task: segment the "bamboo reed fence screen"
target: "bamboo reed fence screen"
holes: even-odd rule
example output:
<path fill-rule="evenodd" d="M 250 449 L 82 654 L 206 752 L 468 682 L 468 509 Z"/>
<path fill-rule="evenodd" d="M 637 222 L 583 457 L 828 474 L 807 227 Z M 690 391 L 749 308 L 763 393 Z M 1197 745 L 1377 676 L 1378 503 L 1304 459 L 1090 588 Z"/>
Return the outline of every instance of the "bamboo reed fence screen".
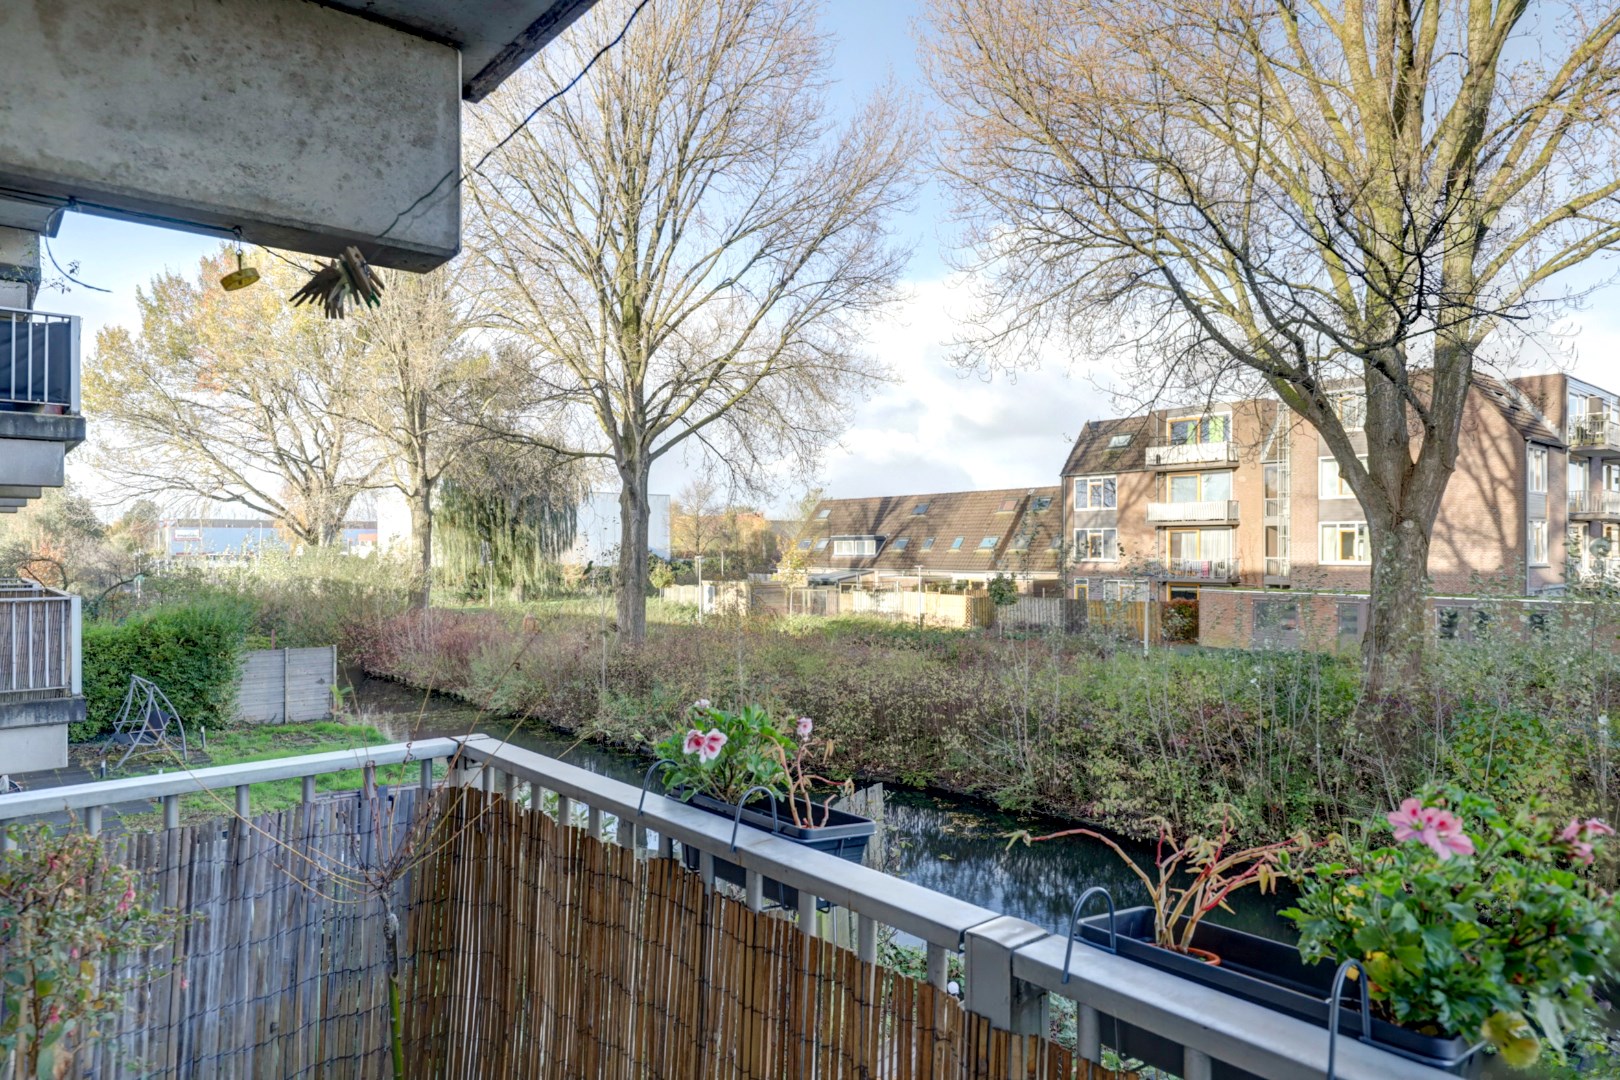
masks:
<path fill-rule="evenodd" d="M 462 803 L 450 813 L 463 819 L 417 879 L 409 950 L 415 961 L 409 999 L 409 1057 L 425 1076 L 511 1078 L 875 1078 L 902 1080 L 1051 1080 L 1092 1075 L 1089 1065 L 1044 1038 L 1010 1035 L 965 1012 L 953 996 L 820 939 L 808 939 L 794 922 L 704 889 L 699 878 L 672 859 L 650 859 L 494 797 Z"/>
<path fill-rule="evenodd" d="M 405 786 L 374 797 L 351 795 L 278 812 L 163 831 L 110 834 L 104 841 L 120 861 L 142 871 L 157 905 L 191 913 L 173 945 L 127 958 L 116 979 L 157 972 L 126 997 L 114 1040 L 81 1048 L 64 1075 L 71 1078 L 391 1077 L 383 905 L 364 877 L 392 864 L 390 901 L 402 924 L 406 1068 L 411 1078 L 546 1078 L 908 1080 L 1086 1080 L 1094 1069 L 1046 1039 L 997 1031 L 945 992 L 803 932 L 781 913 L 757 913 L 703 884 L 677 861 L 603 842 L 508 800 L 466 788 L 445 788 L 429 799 Z"/>
<path fill-rule="evenodd" d="M 415 788 L 400 788 L 381 798 L 352 795 L 243 819 L 229 818 L 167 830 L 108 834 L 104 842 L 116 860 L 141 872 L 155 906 L 189 913 L 172 945 L 125 956 L 108 980 L 135 981 L 138 988 L 125 992 L 115 1038 L 78 1047 L 64 1076 L 75 1078 L 378 1077 L 388 1075 L 387 985 L 380 900 L 357 878 L 357 869 L 382 865 L 403 844 L 422 802 Z M 408 923 L 409 875 L 392 892 L 399 917 Z"/>

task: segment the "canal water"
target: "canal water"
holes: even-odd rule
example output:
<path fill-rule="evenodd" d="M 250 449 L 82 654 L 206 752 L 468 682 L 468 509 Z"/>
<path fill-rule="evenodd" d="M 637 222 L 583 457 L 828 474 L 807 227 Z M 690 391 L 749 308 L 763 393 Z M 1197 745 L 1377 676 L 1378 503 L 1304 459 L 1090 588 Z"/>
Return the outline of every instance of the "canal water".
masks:
<path fill-rule="evenodd" d="M 1064 932 L 1075 899 L 1090 885 L 1107 886 L 1119 910 L 1146 901 L 1143 886 L 1106 845 L 1084 836 L 1009 847 L 1006 835 L 1021 829 L 1038 836 L 1066 828 L 1063 823 L 1038 817 L 1006 814 L 983 804 L 946 795 L 890 788 L 884 798 L 883 870 L 903 879 L 998 912 L 1026 919 L 1056 933 Z M 354 703 L 363 720 L 382 726 L 390 739 L 466 734 L 469 728 L 638 787 L 652 759 L 573 739 L 560 731 L 533 724 L 513 727 L 514 721 L 488 718 L 482 723 L 465 703 L 357 673 L 353 675 Z M 1290 926 L 1276 914 L 1288 901 L 1250 888 L 1233 895 L 1231 908 L 1211 917 L 1214 922 L 1275 938 L 1291 940 Z M 1147 868 L 1152 864 L 1153 846 L 1121 842 Z M 1091 914 L 1104 910 L 1099 900 Z"/>

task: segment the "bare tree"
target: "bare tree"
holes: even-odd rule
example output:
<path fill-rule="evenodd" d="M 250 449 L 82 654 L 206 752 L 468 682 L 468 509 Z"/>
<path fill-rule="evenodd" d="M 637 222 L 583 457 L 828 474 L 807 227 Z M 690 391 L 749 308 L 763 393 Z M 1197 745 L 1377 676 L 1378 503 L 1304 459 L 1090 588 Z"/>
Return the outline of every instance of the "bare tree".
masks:
<path fill-rule="evenodd" d="M 968 350 L 977 361 L 995 364 L 1048 333 L 1133 347 L 1143 382 L 1165 387 L 1266 387 L 1320 432 L 1369 519 L 1374 603 L 1363 649 L 1364 687 L 1377 696 L 1414 675 L 1424 646 L 1423 598 L 1431 530 L 1455 460 L 1464 405 L 1483 346 L 1508 323 L 1553 296 L 1553 278 L 1620 240 L 1615 130 L 1620 12 L 1611 4 L 1379 0 L 1179 0 L 1120 5 L 1109 0 L 933 0 L 930 69 L 955 118 L 946 164 L 971 224 L 979 265 L 993 283 L 985 331 Z M 1343 414 L 1364 415 L 1367 461 L 1361 463 Z"/>
<path fill-rule="evenodd" d="M 671 553 L 689 554 L 700 557 L 706 556 L 716 544 L 724 539 L 726 503 L 712 474 L 706 471 L 692 478 L 679 492 L 671 511 Z"/>
<path fill-rule="evenodd" d="M 841 126 L 830 119 L 823 80 L 829 54 L 810 0 L 662 0 L 646 9 L 620 45 L 603 56 L 579 85 L 517 128 L 537 101 L 558 91 L 623 21 L 625 3 L 602 3 L 500 90 L 470 125 L 488 139 L 516 131 L 471 186 L 467 242 L 490 326 L 530 349 L 528 415 L 562 438 L 533 437 L 561 453 L 611 462 L 622 486 L 617 626 L 623 639 L 645 638 L 649 471 L 656 460 L 695 437 L 744 478 L 785 462 L 806 463 L 843 427 L 848 396 L 868 388 L 879 371 L 860 351 L 858 324 L 891 296 L 904 259 L 884 231 L 887 214 L 910 197 L 918 137 L 908 112 L 892 94 L 879 94 Z"/>
<path fill-rule="evenodd" d="M 410 508 L 413 560 L 419 579 L 415 606 L 428 607 L 431 595 L 434 492 L 440 480 L 462 455 L 487 442 L 501 384 L 493 356 L 470 343 L 464 310 L 455 293 L 451 269 L 443 268 L 424 275 L 384 272 L 387 302 L 378 308 L 363 310 L 355 322 L 362 354 L 363 386 L 350 414 L 384 454 L 386 462 L 380 478 L 403 495 Z"/>
<path fill-rule="evenodd" d="M 352 417 L 361 381 L 358 344 L 350 324 L 326 320 L 311 308 L 291 308 L 284 299 L 303 281 L 299 271 L 279 264 L 259 268 L 266 280 L 253 289 L 226 294 L 216 282 L 236 261 L 223 250 L 203 260 L 195 281 L 167 271 L 136 294 L 142 322 L 137 335 L 114 325 L 98 332 L 95 356 L 84 372 L 85 407 L 97 425 L 97 468 L 125 485 L 127 496 L 177 493 L 237 504 L 274 519 L 299 543 L 319 546 L 336 541 L 355 495 L 373 484 L 377 463 Z"/>

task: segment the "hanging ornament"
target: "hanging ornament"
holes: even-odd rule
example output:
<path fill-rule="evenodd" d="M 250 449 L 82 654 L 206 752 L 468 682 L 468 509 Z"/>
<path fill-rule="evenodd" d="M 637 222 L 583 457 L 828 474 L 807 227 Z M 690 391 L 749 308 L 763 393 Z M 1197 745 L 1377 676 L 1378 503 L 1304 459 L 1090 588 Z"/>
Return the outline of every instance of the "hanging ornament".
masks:
<path fill-rule="evenodd" d="M 345 249 L 342 255 L 316 272 L 307 283 L 290 298 L 293 305 L 298 306 L 308 302 L 319 301 L 327 318 L 343 318 L 350 298 L 369 307 L 379 307 L 383 284 L 356 247 L 350 246 Z"/>
<path fill-rule="evenodd" d="M 254 284 L 260 280 L 260 275 L 256 268 L 244 266 L 244 254 L 241 241 L 241 229 L 235 230 L 237 242 L 236 251 L 238 268 L 220 278 L 220 286 L 227 292 L 236 291 Z"/>

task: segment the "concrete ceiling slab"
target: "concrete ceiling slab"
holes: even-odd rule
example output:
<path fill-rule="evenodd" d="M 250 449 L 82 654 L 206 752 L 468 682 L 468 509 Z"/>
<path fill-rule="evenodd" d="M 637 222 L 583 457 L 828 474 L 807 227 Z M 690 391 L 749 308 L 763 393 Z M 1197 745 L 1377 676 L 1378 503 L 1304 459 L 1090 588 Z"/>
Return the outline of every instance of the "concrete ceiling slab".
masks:
<path fill-rule="evenodd" d="M 412 32 L 429 39 L 454 46 L 462 53 L 463 98 L 478 102 L 594 4 L 595 0 L 483 0 L 477 4 L 458 0 L 318 0 L 328 6 Z"/>

